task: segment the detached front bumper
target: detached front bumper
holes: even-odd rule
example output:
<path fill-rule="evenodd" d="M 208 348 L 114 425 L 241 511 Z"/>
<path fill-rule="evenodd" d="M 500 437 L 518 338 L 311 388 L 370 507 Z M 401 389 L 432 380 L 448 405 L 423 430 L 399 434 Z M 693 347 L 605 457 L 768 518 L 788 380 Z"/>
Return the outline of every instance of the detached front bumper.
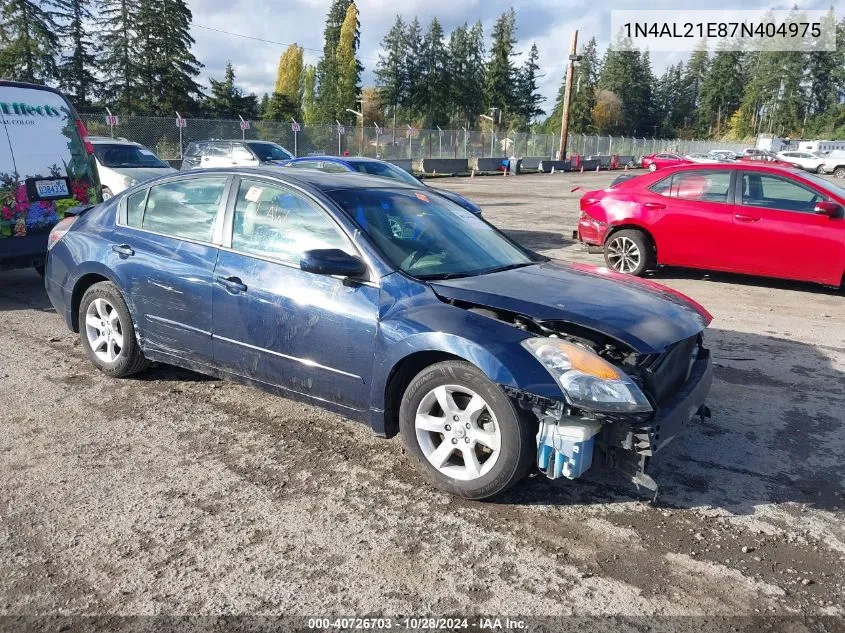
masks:
<path fill-rule="evenodd" d="M 710 416 L 709 409 L 704 405 L 712 384 L 713 370 L 709 350 L 700 348 L 697 360 L 693 363 L 688 380 L 677 393 L 668 400 L 646 424 L 621 424 L 617 423 L 606 425 L 602 445 L 606 459 L 610 465 L 629 477 L 636 485 L 653 491 L 656 498 L 658 485 L 647 473 L 650 461 L 659 451 L 684 432 L 696 416 L 702 419 Z"/>
<path fill-rule="evenodd" d="M 605 420 L 593 437 L 586 431 L 577 441 L 572 441 L 572 427 L 566 420 L 547 417 L 541 418 L 538 436 L 538 466 L 549 478 L 567 477 L 573 480 L 594 464 L 601 461 L 629 477 L 638 488 L 642 487 L 652 491 L 657 497 L 658 485 L 647 473 L 650 461 L 659 451 L 684 432 L 695 417 L 709 417 L 710 411 L 704 404 L 711 388 L 713 371 L 709 350 L 700 347 L 685 384 L 664 403 L 650 420 L 643 422 L 632 422 L 620 420 Z M 572 421 L 583 426 L 585 422 Z"/>

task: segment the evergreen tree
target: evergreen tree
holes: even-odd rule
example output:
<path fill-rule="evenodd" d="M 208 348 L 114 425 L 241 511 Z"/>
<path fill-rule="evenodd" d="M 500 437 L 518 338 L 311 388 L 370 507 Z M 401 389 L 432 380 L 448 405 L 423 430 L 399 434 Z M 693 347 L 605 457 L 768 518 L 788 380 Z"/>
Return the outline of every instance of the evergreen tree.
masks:
<path fill-rule="evenodd" d="M 303 75 L 303 87 L 302 112 L 304 123 L 311 124 L 316 123 L 316 85 L 317 81 L 316 68 L 312 65 L 306 65 Z"/>
<path fill-rule="evenodd" d="M 393 25 L 382 41 L 382 50 L 375 70 L 376 84 L 379 89 L 379 98 L 382 108 L 392 110 L 400 104 L 404 105 L 408 102 L 407 91 L 407 70 L 405 46 L 407 37 L 406 26 L 400 15 L 397 15 Z"/>
<path fill-rule="evenodd" d="M 450 86 L 449 91 L 451 108 L 461 126 L 470 127 L 484 110 L 484 75 L 485 71 L 483 33 L 482 25 L 479 21 L 470 30 L 466 24 L 455 29 L 451 34 L 448 53 Z"/>
<path fill-rule="evenodd" d="M 349 6 L 341 30 L 336 56 L 338 82 L 337 87 L 337 98 L 335 116 L 339 121 L 355 122 L 354 114 L 348 113 L 348 109 L 356 110 L 356 102 L 360 93 L 360 65 L 356 56 L 358 45 L 358 39 L 357 35 L 359 27 L 357 6 L 353 2 Z"/>
<path fill-rule="evenodd" d="M 711 136 L 720 137 L 726 132 L 730 118 L 740 106 L 746 81 L 744 74 L 743 60 L 741 51 L 726 50 L 726 46 L 721 46 L 715 53 L 700 87 L 700 107 L 697 118 L 699 136 Z"/>
<path fill-rule="evenodd" d="M 51 10 L 55 5 L 53 1 L 41 2 L 34 0 L 0 0 L 0 77 L 10 79 L 45 84 L 57 77 L 55 58 L 59 48 L 59 41 L 56 33 L 57 27 Z"/>
<path fill-rule="evenodd" d="M 605 133 L 629 135 L 653 136 L 657 130 L 652 109 L 652 95 L 654 87 L 654 79 L 650 64 L 650 58 L 647 52 L 642 53 L 632 48 L 629 41 L 623 38 L 618 38 L 606 53 L 598 83 L 599 88 L 612 93 L 622 102 L 623 117 L 618 126 L 607 128 Z"/>
<path fill-rule="evenodd" d="M 426 118 L 425 123 L 426 127 L 448 124 L 450 88 L 448 73 L 449 62 L 448 51 L 443 40 L 444 34 L 441 25 L 435 17 L 430 24 L 423 41 L 423 73 L 421 78 L 423 86 L 422 108 Z"/>
<path fill-rule="evenodd" d="M 500 16 L 493 27 L 490 55 L 486 70 L 485 85 L 485 103 L 487 107 L 498 111 L 498 119 L 505 122 L 508 116 L 518 112 L 518 100 L 515 88 L 516 71 L 512 59 L 516 42 L 516 14 L 512 8 Z"/>
<path fill-rule="evenodd" d="M 410 119 L 413 119 L 424 111 L 425 85 L 423 79 L 423 47 L 424 43 L 421 25 L 416 17 L 409 25 L 406 32 L 405 50 L 406 54 L 405 70 L 406 84 L 406 101 L 403 105 Z"/>
<path fill-rule="evenodd" d="M 260 118 L 265 118 L 266 113 L 268 112 L 269 104 L 269 94 L 265 92 L 262 96 L 258 106 L 258 114 Z"/>
<path fill-rule="evenodd" d="M 679 130 L 682 126 L 684 114 L 680 110 L 681 97 L 679 89 L 682 85 L 683 69 L 683 62 L 670 66 L 656 83 L 654 97 L 655 122 L 657 127 L 656 135 L 662 138 L 679 136 Z"/>
<path fill-rule="evenodd" d="M 150 92 L 158 96 L 154 108 L 151 102 L 149 110 L 161 113 L 169 113 L 175 111 L 182 113 L 194 111 L 198 99 L 203 96 L 202 89 L 196 80 L 202 67 L 191 51 L 194 40 L 190 34 L 192 14 L 184 0 L 154 0 L 153 4 L 158 9 L 157 22 L 154 39 L 158 42 L 158 50 L 156 74 L 160 85 Z"/>
<path fill-rule="evenodd" d="M 139 10 L 137 3 L 132 0 L 100 0 L 97 24 L 100 42 L 99 69 L 103 77 L 98 93 L 101 100 L 125 115 L 137 114 L 137 98 L 133 86 L 140 72 L 138 48 L 136 37 Z"/>
<path fill-rule="evenodd" d="M 316 73 L 317 84 L 315 102 L 315 108 L 316 118 L 325 123 L 334 123 L 337 101 L 338 75 L 336 55 L 340 38 L 341 28 L 346 17 L 348 8 L 352 4 L 352 0 L 333 0 L 327 16 L 324 32 L 324 39 L 323 54 L 317 66 Z M 356 29 L 355 39 L 357 48 L 359 34 Z"/>
<path fill-rule="evenodd" d="M 700 105 L 700 93 L 709 65 L 709 56 L 705 45 L 702 41 L 693 52 L 685 67 L 679 92 L 679 98 L 677 106 L 677 115 L 680 127 L 692 129 L 697 121 L 697 112 Z"/>
<path fill-rule="evenodd" d="M 537 83 L 539 66 L 538 62 L 539 54 L 536 43 L 533 43 L 526 61 L 520 70 L 517 79 L 517 95 L 519 103 L 519 114 L 529 123 L 546 112 L 539 105 L 546 99 L 538 91 Z"/>
<path fill-rule="evenodd" d="M 89 0 L 69 0 L 57 6 L 58 32 L 65 43 L 65 50 L 62 55 L 58 67 L 59 86 L 68 94 L 76 107 L 82 110 L 89 105 L 96 79 L 94 73 L 96 58 L 94 54 L 94 45 L 88 34 L 87 24 L 93 20 Z"/>
<path fill-rule="evenodd" d="M 220 82 L 210 77 L 211 94 L 204 104 L 204 111 L 214 118 L 237 119 L 239 115 L 248 120 L 256 118 L 259 109 L 256 95 L 244 95 L 242 91 L 235 86 L 235 73 L 231 62 L 227 62 L 224 74 L 224 80 Z"/>

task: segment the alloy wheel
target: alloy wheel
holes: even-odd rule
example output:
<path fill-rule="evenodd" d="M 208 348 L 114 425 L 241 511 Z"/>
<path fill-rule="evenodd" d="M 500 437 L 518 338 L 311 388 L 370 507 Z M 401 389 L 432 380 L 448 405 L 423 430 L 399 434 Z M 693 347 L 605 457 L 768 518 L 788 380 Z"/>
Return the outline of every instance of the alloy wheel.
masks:
<path fill-rule="evenodd" d="M 91 349 L 99 360 L 106 363 L 112 363 L 116 361 L 124 349 L 124 329 L 117 311 L 110 302 L 102 298 L 96 298 L 89 305 L 86 311 L 85 322 L 87 339 Z"/>
<path fill-rule="evenodd" d="M 465 481 L 475 480 L 487 474 L 493 467 L 499 457 L 501 445 L 501 434 L 495 414 L 484 399 L 474 391 L 466 387 L 455 385 L 443 385 L 430 390 L 419 403 L 415 418 L 416 439 L 424 456 L 441 474 L 454 479 Z"/>
<path fill-rule="evenodd" d="M 635 242 L 628 237 L 620 236 L 614 238 L 608 243 L 607 250 L 607 258 L 612 268 L 617 271 L 624 273 L 633 273 L 640 265 L 642 256 L 639 248 Z"/>

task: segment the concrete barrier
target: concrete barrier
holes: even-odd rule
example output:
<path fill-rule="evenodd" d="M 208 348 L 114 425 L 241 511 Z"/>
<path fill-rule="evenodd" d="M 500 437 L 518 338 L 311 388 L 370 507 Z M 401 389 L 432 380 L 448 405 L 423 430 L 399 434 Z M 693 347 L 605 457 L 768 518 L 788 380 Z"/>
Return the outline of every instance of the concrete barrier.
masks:
<path fill-rule="evenodd" d="M 480 172 L 493 172 L 500 171 L 503 165 L 503 161 L 509 160 L 509 157 L 494 157 L 490 158 L 475 158 L 470 160 L 470 167 L 471 167 Z"/>
<path fill-rule="evenodd" d="M 534 156 L 536 157 L 526 157 L 522 158 L 521 170 L 525 171 L 534 170 L 539 170 L 541 161 L 542 162 L 550 160 L 549 157 L 539 156 L 540 157 Z"/>
<path fill-rule="evenodd" d="M 550 173 L 553 167 L 556 172 L 562 172 L 571 171 L 572 166 L 570 161 L 566 161 L 543 159 L 538 166 L 538 171 L 545 173 Z"/>
<path fill-rule="evenodd" d="M 632 167 L 638 164 L 633 155 L 618 155 L 618 164 L 619 168 L 624 168 L 627 164 L 627 166 Z"/>
<path fill-rule="evenodd" d="M 610 166 L 612 158 L 610 155 L 590 155 L 592 156 L 587 156 L 584 162 L 586 163 L 590 161 L 597 161 L 601 169 L 610 169 Z M 585 164 L 585 170 L 589 169 Z M 593 165 L 592 169 L 595 169 L 595 165 Z"/>
<path fill-rule="evenodd" d="M 462 174 L 470 171 L 467 159 L 432 159 L 426 158 L 421 161 L 420 169 L 423 173 L 430 174 L 435 172 L 439 174 Z"/>
<path fill-rule="evenodd" d="M 410 173 L 413 173 L 413 167 L 411 159 L 394 159 L 386 161 Z"/>
<path fill-rule="evenodd" d="M 582 160 L 581 164 L 585 172 L 586 171 L 595 171 L 597 167 L 600 167 L 600 161 L 597 159 L 589 159 L 585 160 Z"/>
<path fill-rule="evenodd" d="M 600 165 L 601 169 L 610 169 L 612 159 L 612 155 L 593 155 L 587 157 L 587 160 L 598 160 Z M 617 164 L 618 168 L 623 168 L 630 163 L 635 164 L 634 156 L 630 155 L 617 155 Z M 592 169 L 596 169 L 594 165 Z"/>

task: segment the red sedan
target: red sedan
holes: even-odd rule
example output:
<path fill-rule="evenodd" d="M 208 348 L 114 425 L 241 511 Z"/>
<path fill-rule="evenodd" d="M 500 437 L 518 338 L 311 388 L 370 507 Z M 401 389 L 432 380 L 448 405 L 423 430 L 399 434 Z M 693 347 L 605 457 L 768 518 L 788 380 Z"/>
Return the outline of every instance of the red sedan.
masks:
<path fill-rule="evenodd" d="M 639 275 L 660 265 L 679 266 L 810 281 L 833 286 L 845 286 L 845 189 L 814 174 L 756 163 L 684 165 L 624 180 L 607 189 L 585 193 L 580 202 L 579 240 L 588 245 L 603 247 L 607 266 L 618 271 Z"/>
<path fill-rule="evenodd" d="M 647 155 L 641 158 L 641 163 L 642 167 L 647 168 L 651 172 L 667 167 L 685 164 L 693 164 L 693 161 L 689 160 L 678 154 L 665 152 Z"/>

